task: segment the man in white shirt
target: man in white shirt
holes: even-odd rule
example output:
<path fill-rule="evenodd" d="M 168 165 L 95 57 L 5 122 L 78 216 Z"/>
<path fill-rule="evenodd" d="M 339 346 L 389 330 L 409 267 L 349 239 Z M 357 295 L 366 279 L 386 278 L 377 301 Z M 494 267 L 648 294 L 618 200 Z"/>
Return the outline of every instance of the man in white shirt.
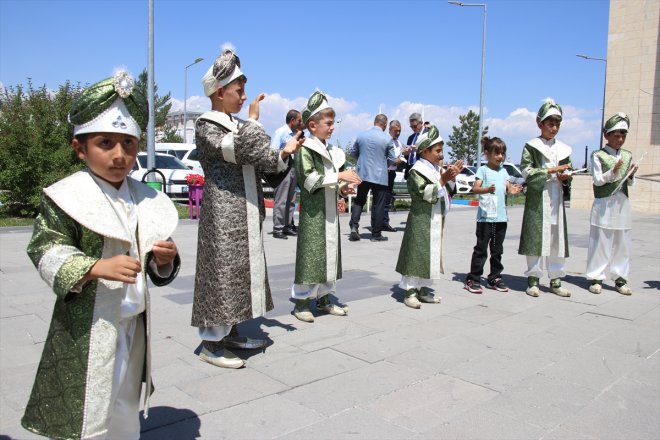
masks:
<path fill-rule="evenodd" d="M 391 143 L 394 149 L 395 161 L 393 164 L 388 167 L 388 187 L 387 198 L 385 204 L 385 209 L 383 225 L 383 231 L 396 232 L 396 229 L 390 225 L 389 211 L 394 199 L 393 189 L 396 176 L 396 172 L 401 162 L 402 145 L 399 139 L 401 131 L 401 123 L 397 120 L 392 120 L 389 124 L 389 133 L 392 138 Z"/>

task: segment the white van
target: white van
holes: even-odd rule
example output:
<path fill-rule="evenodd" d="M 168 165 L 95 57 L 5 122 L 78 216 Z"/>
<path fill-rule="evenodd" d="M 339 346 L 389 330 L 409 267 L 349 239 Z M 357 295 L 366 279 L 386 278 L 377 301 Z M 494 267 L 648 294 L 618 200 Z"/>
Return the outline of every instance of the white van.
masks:
<path fill-rule="evenodd" d="M 191 143 L 155 143 L 155 151 L 159 153 L 169 154 L 176 157 L 192 170 L 199 174 L 203 174 L 202 168 L 197 158 L 196 145 Z"/>

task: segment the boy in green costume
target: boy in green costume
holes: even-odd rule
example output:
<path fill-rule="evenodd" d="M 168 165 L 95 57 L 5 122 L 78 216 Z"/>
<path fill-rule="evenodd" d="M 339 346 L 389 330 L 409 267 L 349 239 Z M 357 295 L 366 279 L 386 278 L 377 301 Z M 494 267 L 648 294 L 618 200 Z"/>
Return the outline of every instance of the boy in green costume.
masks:
<path fill-rule="evenodd" d="M 440 298 L 432 295 L 429 291 L 433 279 L 438 279 L 444 271 L 442 248 L 443 244 L 444 221 L 449 209 L 449 200 L 445 185 L 458 174 L 463 167 L 462 160 L 448 166 L 446 171 L 442 174 L 443 148 L 444 142 L 435 126 L 431 126 L 429 130 L 417 138 L 416 148 L 418 159 L 410 170 L 407 185 L 412 200 L 398 259 L 396 271 L 402 275 L 399 286 L 406 291 L 404 304 L 409 307 L 419 309 L 422 303 L 440 303 Z"/>
<path fill-rule="evenodd" d="M 341 278 L 341 253 L 339 237 L 339 219 L 337 207 L 338 193 L 344 196 L 355 192 L 355 187 L 362 181 L 355 171 L 346 169 L 345 152 L 340 148 L 328 143 L 334 129 L 335 111 L 328 105 L 326 96 L 321 92 L 316 91 L 310 98 L 306 107 L 302 112 L 303 122 L 311 134 L 304 142 L 295 157 L 296 174 L 301 193 L 299 225 L 296 256 L 295 277 L 291 292 L 296 304 L 293 313 L 295 317 L 304 322 L 314 322 L 314 317 L 309 307 L 310 298 L 315 298 L 317 311 L 343 317 L 347 312 L 347 307 L 330 303 L 328 295 L 336 291 L 336 281 Z"/>
<path fill-rule="evenodd" d="M 563 186 L 569 185 L 571 178 L 569 171 L 572 167 L 570 156 L 572 151 L 571 147 L 555 139 L 562 121 L 562 108 L 549 98 L 539 109 L 536 119 L 541 135 L 527 142 L 522 150 L 521 169 L 527 183 L 527 188 L 520 241 L 518 253 L 526 256 L 528 268 L 525 274 L 528 280 L 527 295 L 534 297 L 539 297 L 539 281 L 545 268 L 550 279 L 550 289 L 554 294 L 564 297 L 570 297 L 570 292 L 561 285 L 561 277 L 565 276 L 565 259 L 569 254 L 565 211 L 564 206 Z"/>
<path fill-rule="evenodd" d="M 177 275 L 180 261 L 175 244 L 169 238 L 178 224 L 178 213 L 167 196 L 127 176 L 135 163 L 139 139 L 148 121 L 147 101 L 126 72 L 118 72 L 115 76 L 90 86 L 73 103 L 69 118 L 74 125 L 72 145 L 78 157 L 86 162 L 87 168 L 44 188 L 41 207 L 27 251 L 41 276 L 57 295 L 53 315 L 32 392 L 21 423 L 29 431 L 52 438 L 107 438 L 138 439 L 140 435 L 139 404 L 142 382 L 145 381 L 145 417 L 148 413 L 148 398 L 152 391 L 150 371 L 149 328 L 149 297 L 145 271 L 156 286 L 167 285 Z"/>

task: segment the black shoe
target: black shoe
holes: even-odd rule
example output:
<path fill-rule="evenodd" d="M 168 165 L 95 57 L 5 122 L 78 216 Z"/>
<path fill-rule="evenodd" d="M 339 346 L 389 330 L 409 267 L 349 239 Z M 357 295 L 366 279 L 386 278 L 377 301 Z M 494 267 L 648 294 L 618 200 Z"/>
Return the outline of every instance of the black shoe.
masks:
<path fill-rule="evenodd" d="M 274 238 L 283 239 L 288 239 L 284 232 L 280 231 L 273 231 L 273 234 L 272 234 Z"/>
<path fill-rule="evenodd" d="M 360 240 L 360 236 L 358 232 L 358 230 L 356 227 L 355 229 L 351 228 L 350 236 L 349 237 L 349 241 L 358 241 Z"/>
<path fill-rule="evenodd" d="M 382 235 L 379 235 L 373 236 L 373 234 L 370 240 L 370 241 L 374 242 L 387 241 L 388 239 L 388 238 Z"/>
<path fill-rule="evenodd" d="M 283 232 L 284 235 L 289 236 L 297 236 L 297 232 L 292 229 L 284 229 Z"/>
<path fill-rule="evenodd" d="M 389 225 L 384 225 L 382 228 L 383 231 L 390 232 L 396 232 L 397 230 Z"/>
<path fill-rule="evenodd" d="M 291 224 L 289 228 L 291 231 L 292 229 L 292 231 L 297 233 L 298 231 L 298 227 L 296 225 L 292 224 Z"/>

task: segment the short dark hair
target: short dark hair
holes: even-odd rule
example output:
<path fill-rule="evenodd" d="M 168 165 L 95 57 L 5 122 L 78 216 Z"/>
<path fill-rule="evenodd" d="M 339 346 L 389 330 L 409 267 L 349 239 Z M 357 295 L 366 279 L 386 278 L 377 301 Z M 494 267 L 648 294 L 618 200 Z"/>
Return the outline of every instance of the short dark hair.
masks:
<path fill-rule="evenodd" d="M 336 115 L 335 110 L 330 107 L 328 107 L 318 112 L 309 118 L 306 124 L 305 123 L 306 127 L 308 127 L 310 122 L 314 121 L 312 122 L 318 123 L 321 119 L 325 117 L 329 117 L 334 119 Z"/>
<path fill-rule="evenodd" d="M 287 124 L 289 123 L 299 115 L 300 115 L 300 112 L 298 110 L 292 109 L 287 112 L 285 121 Z"/>

